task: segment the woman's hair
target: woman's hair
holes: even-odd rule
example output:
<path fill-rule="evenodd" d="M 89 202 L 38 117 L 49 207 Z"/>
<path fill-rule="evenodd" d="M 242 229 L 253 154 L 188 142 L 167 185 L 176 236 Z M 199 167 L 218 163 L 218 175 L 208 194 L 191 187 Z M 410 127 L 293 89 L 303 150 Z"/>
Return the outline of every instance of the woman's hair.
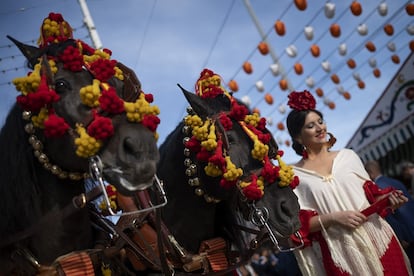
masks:
<path fill-rule="evenodd" d="M 303 152 L 304 148 L 302 144 L 299 144 L 296 140 L 296 139 L 300 134 L 301 130 L 304 125 L 306 117 L 310 112 L 314 112 L 320 116 L 323 120 L 323 115 L 320 111 L 312 109 L 306 110 L 297 110 L 293 109 L 288 115 L 287 120 L 287 128 L 292 140 L 292 147 L 297 154 L 301 156 Z"/>

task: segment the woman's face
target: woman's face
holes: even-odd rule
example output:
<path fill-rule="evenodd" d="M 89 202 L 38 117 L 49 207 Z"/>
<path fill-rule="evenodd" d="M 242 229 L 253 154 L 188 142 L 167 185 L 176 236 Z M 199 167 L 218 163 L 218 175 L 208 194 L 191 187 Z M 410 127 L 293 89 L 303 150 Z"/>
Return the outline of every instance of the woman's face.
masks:
<path fill-rule="evenodd" d="M 313 112 L 309 112 L 306 117 L 304 125 L 302 128 L 301 133 L 297 140 L 298 142 L 307 147 L 311 147 L 313 145 L 326 143 L 326 131 L 327 133 L 326 125 L 324 121 L 317 113 Z"/>

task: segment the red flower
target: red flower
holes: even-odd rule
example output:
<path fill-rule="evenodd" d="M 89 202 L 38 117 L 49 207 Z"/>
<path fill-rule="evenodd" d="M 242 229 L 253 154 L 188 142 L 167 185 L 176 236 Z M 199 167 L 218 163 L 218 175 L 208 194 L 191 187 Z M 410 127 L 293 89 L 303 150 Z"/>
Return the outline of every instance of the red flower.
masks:
<path fill-rule="evenodd" d="M 292 91 L 288 96 L 288 106 L 293 109 L 298 111 L 315 109 L 316 103 L 315 99 L 309 91 L 305 90 L 301 92 Z"/>

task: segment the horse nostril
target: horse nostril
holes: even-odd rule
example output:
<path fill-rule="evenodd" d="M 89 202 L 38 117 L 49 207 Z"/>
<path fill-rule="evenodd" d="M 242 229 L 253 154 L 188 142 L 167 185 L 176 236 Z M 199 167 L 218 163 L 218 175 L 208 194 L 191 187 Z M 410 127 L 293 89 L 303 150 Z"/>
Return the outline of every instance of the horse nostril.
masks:
<path fill-rule="evenodd" d="M 123 146 L 126 153 L 133 154 L 135 154 L 139 152 L 139 146 L 133 138 L 128 137 L 124 139 Z"/>

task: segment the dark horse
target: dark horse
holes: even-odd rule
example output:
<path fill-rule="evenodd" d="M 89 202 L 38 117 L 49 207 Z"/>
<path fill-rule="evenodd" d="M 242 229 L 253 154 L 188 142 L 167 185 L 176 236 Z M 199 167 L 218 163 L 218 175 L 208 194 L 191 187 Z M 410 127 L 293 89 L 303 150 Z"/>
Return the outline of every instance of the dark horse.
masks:
<path fill-rule="evenodd" d="M 300 223 L 298 218 L 299 208 L 297 198 L 289 185 L 294 185 L 297 178 L 293 176 L 292 169 L 281 161 L 277 145 L 266 128 L 264 119 L 251 113 L 243 104 L 227 93 L 220 83 L 219 76 L 206 68 L 201 74 L 196 86 L 197 95 L 182 89 L 185 96 L 190 105 L 189 114 L 169 135 L 160 148 L 160 160 L 157 167 L 157 175 L 163 181 L 168 200 L 166 207 L 161 210 L 163 220 L 173 237 L 182 257 L 192 256 L 193 261 L 182 267 L 188 272 L 194 271 L 200 273 L 229 271 L 251 256 L 256 246 L 270 236 L 273 243 L 283 251 L 282 245 L 278 245 L 278 240 L 286 239 L 298 230 Z M 217 259 L 209 253 L 210 246 L 215 247 L 218 255 Z M 278 158 L 280 167 L 273 165 L 271 158 Z M 290 174 L 285 180 L 286 173 Z"/>
<path fill-rule="evenodd" d="M 94 49 L 83 42 L 72 38 L 71 28 L 60 15 L 51 13 L 43 22 L 39 47 L 25 45 L 11 38 L 26 57 L 33 71 L 26 77 L 13 81 L 21 93 L 8 115 L 0 134 L 0 193 L 3 197 L 0 201 L 0 275 L 33 275 L 51 266 L 59 256 L 59 265 L 64 271 L 67 258 L 81 258 L 86 271 L 95 265 L 96 251 L 88 250 L 86 255 L 78 252 L 98 247 L 99 242 L 106 243 L 92 225 L 89 208 L 83 208 L 93 195 L 85 191 L 84 181 L 95 173 L 94 168 L 122 193 L 133 194 L 152 185 L 159 156 L 156 141 L 156 128 L 159 122 L 157 106 L 149 106 L 153 96 L 142 92 L 138 79 L 130 69 L 110 58 L 110 51 Z M 98 258 L 99 271 L 105 262 Z"/>

